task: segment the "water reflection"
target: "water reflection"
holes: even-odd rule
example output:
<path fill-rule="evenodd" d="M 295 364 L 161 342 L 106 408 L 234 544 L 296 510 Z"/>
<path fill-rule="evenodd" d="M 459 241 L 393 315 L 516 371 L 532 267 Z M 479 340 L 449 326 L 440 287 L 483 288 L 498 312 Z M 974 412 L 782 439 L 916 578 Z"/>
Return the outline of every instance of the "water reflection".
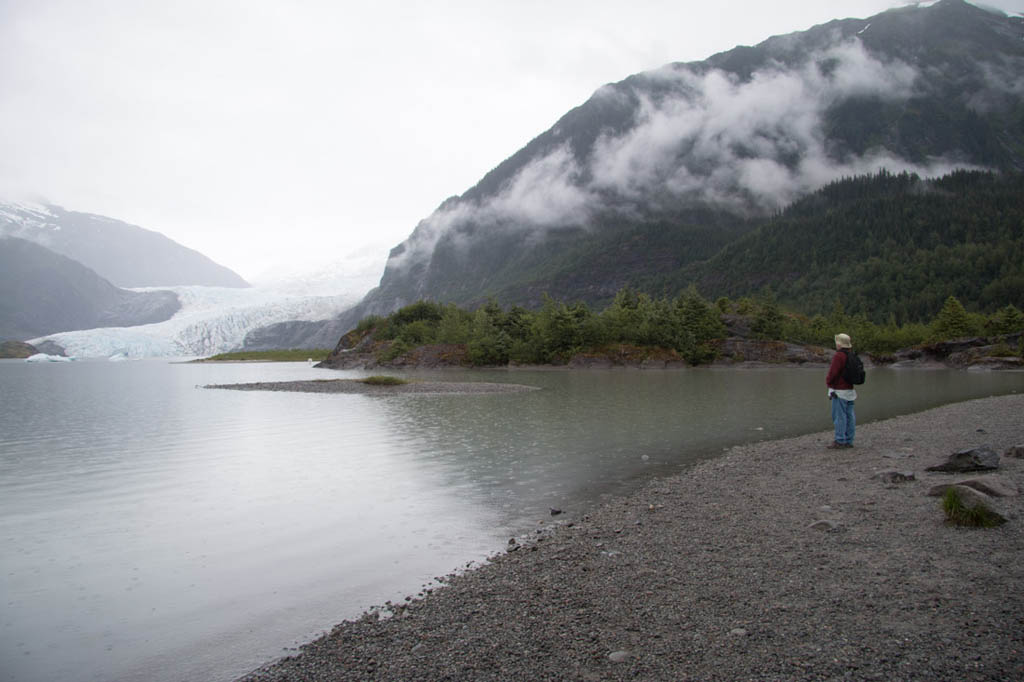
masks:
<path fill-rule="evenodd" d="M 504 522 L 513 528 L 542 516 L 549 506 L 584 508 L 605 492 L 624 490 L 654 474 L 669 473 L 736 443 L 777 438 L 831 428 L 822 368 L 741 370 L 706 369 L 665 372 L 600 371 L 596 372 L 468 372 L 458 380 L 509 381 L 543 387 L 542 391 L 508 395 L 419 397 L 410 395 L 380 400 L 388 424 L 421 445 L 413 456 L 443 470 L 448 485 L 473 488 L 475 499 L 500 511 Z M 1005 373 L 968 374 L 946 371 L 904 371 L 876 369 L 860 392 L 858 411 L 860 423 L 961 399 L 1011 391 L 1024 385 L 1024 375 Z M 448 374 L 419 373 L 423 379 L 453 379 Z"/>
<path fill-rule="evenodd" d="M 0 362 L 0 573 L 0 589 L 6 601 L 0 644 L 1 680 L 229 680 L 371 604 L 413 593 L 426 580 L 500 548 L 506 539 L 549 518 L 548 506 L 579 512 L 608 491 L 623 491 L 656 473 L 672 472 L 734 443 L 830 429 L 822 369 L 551 372 L 528 371 L 420 373 L 421 377 L 442 380 L 508 381 L 542 387 L 540 391 L 507 394 L 381 397 L 201 390 L 199 384 L 353 376 L 358 373 L 326 373 L 300 365 L 171 365 L 153 362 L 32 365 Z M 873 370 L 857 404 L 860 422 L 952 401 L 1022 389 L 1024 374 Z"/>

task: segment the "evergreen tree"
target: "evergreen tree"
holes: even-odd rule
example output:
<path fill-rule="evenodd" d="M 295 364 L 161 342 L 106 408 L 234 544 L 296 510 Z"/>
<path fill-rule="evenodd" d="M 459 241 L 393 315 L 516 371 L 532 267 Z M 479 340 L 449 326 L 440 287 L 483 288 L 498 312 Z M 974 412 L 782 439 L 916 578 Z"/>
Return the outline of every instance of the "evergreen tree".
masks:
<path fill-rule="evenodd" d="M 970 317 L 965 309 L 958 299 L 950 295 L 931 325 L 933 340 L 943 340 L 971 336 L 973 329 Z"/>
<path fill-rule="evenodd" d="M 766 289 L 762 294 L 759 300 L 752 327 L 752 331 L 757 338 L 766 340 L 779 338 L 782 332 L 783 320 L 783 315 L 770 289 Z"/>
<path fill-rule="evenodd" d="M 993 334 L 1001 335 L 1024 331 L 1024 314 L 1012 304 L 1009 304 L 991 316 L 987 325 Z"/>

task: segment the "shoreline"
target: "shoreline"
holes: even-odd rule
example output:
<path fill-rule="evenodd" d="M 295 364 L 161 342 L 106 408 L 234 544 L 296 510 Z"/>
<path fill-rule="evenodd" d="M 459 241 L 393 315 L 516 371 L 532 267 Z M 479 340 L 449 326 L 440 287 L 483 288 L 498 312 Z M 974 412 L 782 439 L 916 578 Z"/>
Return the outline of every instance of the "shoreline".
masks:
<path fill-rule="evenodd" d="M 703 680 L 764 679 L 1019 679 L 1024 677 L 1024 497 L 1002 498 L 1012 518 L 1000 528 L 981 530 L 946 527 L 938 498 L 925 495 L 933 484 L 967 477 L 923 471 L 958 449 L 989 444 L 999 453 L 1024 442 L 1024 394 L 962 402 L 859 426 L 853 450 L 825 450 L 831 431 L 737 446 L 682 473 L 649 482 L 627 495 L 612 498 L 579 518 L 558 521 L 550 531 L 517 541 L 486 563 L 445 578 L 443 587 L 366 613 L 302 647 L 300 654 L 271 663 L 240 679 L 246 682 L 278 680 L 598 679 Z M 1024 460 L 1003 457 L 998 474 L 1024 491 Z M 871 477 L 880 470 L 914 471 L 915 480 L 891 484 Z"/>
<path fill-rule="evenodd" d="M 273 382 L 262 382 L 206 385 L 202 388 L 245 391 L 293 392 L 312 393 L 378 395 L 477 395 L 520 392 L 540 390 L 536 387 L 511 383 L 426 381 L 413 380 L 400 384 L 370 384 L 358 379 L 319 379 Z"/>

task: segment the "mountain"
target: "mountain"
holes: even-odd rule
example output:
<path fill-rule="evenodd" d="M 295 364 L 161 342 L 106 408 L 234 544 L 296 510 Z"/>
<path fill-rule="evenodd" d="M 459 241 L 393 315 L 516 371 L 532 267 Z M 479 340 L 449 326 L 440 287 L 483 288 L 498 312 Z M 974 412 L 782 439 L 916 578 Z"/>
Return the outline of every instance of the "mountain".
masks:
<path fill-rule="evenodd" d="M 604 303 L 622 286 L 648 287 L 659 278 L 684 287 L 683 273 L 728 290 L 729 262 L 715 255 L 798 200 L 837 180 L 887 171 L 934 179 L 960 167 L 1014 172 L 1024 169 L 1024 21 L 956 0 L 942 0 L 929 6 L 903 6 L 866 19 L 843 19 L 712 56 L 701 62 L 671 64 L 603 87 L 457 197 L 448 198 L 390 253 L 380 286 L 336 323 L 343 327 L 368 314 L 385 314 L 420 298 L 473 305 L 492 297 L 501 302 L 537 306 L 545 292 L 558 299 Z M 718 277 L 696 267 L 705 260 L 720 269 Z M 816 229 L 828 229 L 828 215 L 823 214 Z M 945 231 L 941 220 L 930 229 Z"/>
<path fill-rule="evenodd" d="M 252 329 L 245 336 L 242 341 L 242 349 L 254 351 L 285 349 L 314 349 L 333 348 L 337 343 L 339 338 L 351 329 L 348 317 L 349 306 L 346 311 L 334 319 L 313 321 L 301 320 L 288 320 Z"/>
<path fill-rule="evenodd" d="M 932 319 L 951 295 L 989 312 L 1024 300 L 1024 174 L 959 171 L 930 181 L 913 175 L 881 173 L 838 181 L 802 199 L 708 259 L 672 273 L 652 275 L 642 288 L 653 291 L 672 292 L 693 282 L 706 295 L 740 297 L 770 287 L 775 297 L 789 308 L 811 314 L 830 312 L 839 301 L 847 313 L 862 314 L 880 325 L 893 318 L 900 323 Z"/>
<path fill-rule="evenodd" d="M 145 324 L 169 319 L 180 307 L 177 295 L 168 291 L 136 292 L 120 289 L 81 264 L 27 240 L 11 237 L 0 237 L 0 338 L 22 341 L 54 332 L 99 327 L 115 327 Z"/>
<path fill-rule="evenodd" d="M 179 244 L 159 233 L 107 217 L 66 210 L 58 206 L 47 204 L 34 205 L 0 202 L 0 236 L 10 236 L 29 240 L 83 264 L 118 287 L 159 287 L 175 285 L 197 285 L 235 287 L 248 287 L 248 283 L 233 271 L 214 262 L 202 254 Z"/>

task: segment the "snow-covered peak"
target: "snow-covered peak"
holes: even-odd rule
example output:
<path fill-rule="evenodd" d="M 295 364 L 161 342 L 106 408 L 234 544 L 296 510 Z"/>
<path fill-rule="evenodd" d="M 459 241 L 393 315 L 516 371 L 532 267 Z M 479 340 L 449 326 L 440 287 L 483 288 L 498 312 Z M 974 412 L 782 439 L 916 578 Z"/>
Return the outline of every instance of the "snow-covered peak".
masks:
<path fill-rule="evenodd" d="M 10 236 L 26 238 L 33 242 L 39 233 L 60 230 L 60 226 L 56 223 L 56 217 L 48 204 L 29 201 L 1 201 L 0 206 L 0 236 Z"/>

